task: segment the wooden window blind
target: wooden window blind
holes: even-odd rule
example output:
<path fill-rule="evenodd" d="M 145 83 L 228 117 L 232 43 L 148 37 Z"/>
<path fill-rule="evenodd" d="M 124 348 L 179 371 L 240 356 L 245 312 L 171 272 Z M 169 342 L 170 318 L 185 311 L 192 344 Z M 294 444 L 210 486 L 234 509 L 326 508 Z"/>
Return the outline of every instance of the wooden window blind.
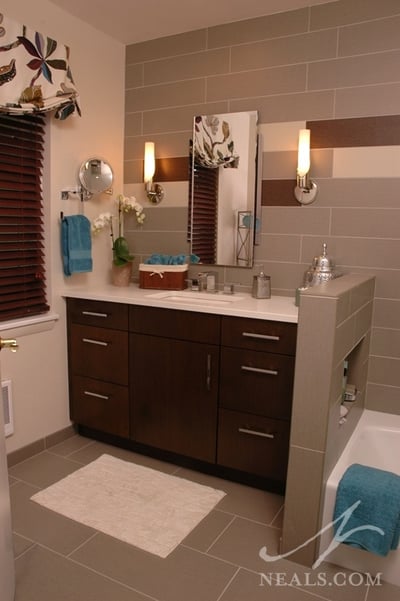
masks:
<path fill-rule="evenodd" d="M 219 168 L 209 168 L 196 164 L 192 168 L 192 161 L 190 161 L 191 167 L 194 171 L 189 180 L 189 196 L 190 200 L 189 207 L 189 219 L 188 238 L 191 243 L 191 252 L 197 255 L 200 259 L 200 263 L 211 264 L 216 264 L 216 256 L 218 212 L 218 192 L 219 172 Z M 192 195 L 192 186 L 194 186 Z"/>
<path fill-rule="evenodd" d="M 49 310 L 46 298 L 43 213 L 42 208 L 42 175 L 45 121 L 45 116 L 38 114 L 12 115 L 0 114 L 0 321 L 8 320 L 41 314 Z"/>

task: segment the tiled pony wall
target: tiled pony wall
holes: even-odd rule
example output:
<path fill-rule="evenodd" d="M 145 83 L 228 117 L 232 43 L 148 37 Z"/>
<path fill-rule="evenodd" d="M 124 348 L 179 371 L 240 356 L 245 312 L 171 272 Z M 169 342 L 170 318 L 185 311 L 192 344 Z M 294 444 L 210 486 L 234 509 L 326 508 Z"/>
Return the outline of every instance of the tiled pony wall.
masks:
<path fill-rule="evenodd" d="M 179 253 L 187 249 L 188 148 L 194 115 L 257 110 L 263 139 L 262 233 L 260 246 L 256 247 L 255 260 L 271 275 L 273 294 L 293 295 L 306 269 L 325 241 L 339 271 L 376 275 L 376 286 L 366 407 L 400 414 L 400 29 L 400 3 L 396 0 L 341 0 L 331 3 L 196 31 L 128 46 L 126 56 L 125 191 L 145 203 L 146 225 L 140 230 L 128 220 L 126 230 L 138 262 L 153 252 Z M 306 125 L 311 128 L 312 160 L 311 175 L 320 188 L 315 204 L 299 206 L 293 196 L 296 167 L 298 130 Z M 166 199 L 156 208 L 146 205 L 142 180 L 144 143 L 147 139 L 156 143 L 157 169 L 155 179 L 165 187 Z M 253 269 L 220 269 L 222 279 L 244 286 L 250 285 Z"/>

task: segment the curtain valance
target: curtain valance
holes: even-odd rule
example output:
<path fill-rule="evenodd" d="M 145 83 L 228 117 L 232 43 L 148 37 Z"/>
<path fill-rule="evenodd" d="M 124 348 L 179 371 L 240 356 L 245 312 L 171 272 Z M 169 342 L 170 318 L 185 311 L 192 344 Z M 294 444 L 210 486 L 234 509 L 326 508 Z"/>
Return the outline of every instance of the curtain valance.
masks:
<path fill-rule="evenodd" d="M 212 168 L 216 168 L 221 166 L 234 168 L 238 168 L 239 157 L 235 151 L 229 124 L 226 120 L 221 120 L 217 115 L 208 115 L 206 116 L 196 116 L 194 122 L 194 154 L 195 162 L 205 167 Z"/>
<path fill-rule="evenodd" d="M 69 64 L 69 48 L 48 37 L 12 20 L 0 13 L 0 111 L 10 114 L 20 114 L 55 110 L 55 117 L 63 120 L 76 110 L 80 114 L 79 107 L 77 101 L 78 93 L 74 84 Z"/>

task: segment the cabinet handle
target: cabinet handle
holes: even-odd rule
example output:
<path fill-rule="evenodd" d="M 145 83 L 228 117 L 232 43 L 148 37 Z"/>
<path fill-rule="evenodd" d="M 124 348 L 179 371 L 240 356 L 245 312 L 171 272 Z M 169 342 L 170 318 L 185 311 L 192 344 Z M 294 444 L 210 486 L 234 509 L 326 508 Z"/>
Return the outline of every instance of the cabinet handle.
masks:
<path fill-rule="evenodd" d="M 98 398 L 105 400 L 109 400 L 109 396 L 104 395 L 96 393 L 95 393 L 88 391 L 85 390 L 84 393 L 85 395 Z"/>
<path fill-rule="evenodd" d="M 238 430 L 241 433 L 262 437 L 270 439 L 274 439 L 276 435 L 272 433 L 268 433 L 239 427 Z"/>
<path fill-rule="evenodd" d="M 103 313 L 87 311 L 82 311 L 82 315 L 97 317 L 107 318 L 108 316 L 108 314 L 107 313 Z"/>
<path fill-rule="evenodd" d="M 276 370 L 267 369 L 252 367 L 244 365 L 241 365 L 241 369 L 244 371 L 254 372 L 269 375 L 277 376 L 279 372 Z"/>
<path fill-rule="evenodd" d="M 279 341 L 280 337 L 279 336 L 271 335 L 267 335 L 254 333 L 248 332 L 242 332 L 242 336 L 252 338 L 267 340 L 272 341 Z"/>
<path fill-rule="evenodd" d="M 82 338 L 82 340 L 83 342 L 97 345 L 104 346 L 108 346 L 108 342 L 101 341 L 87 338 Z"/>
<path fill-rule="evenodd" d="M 211 389 L 211 374 L 212 358 L 210 354 L 207 354 L 207 362 L 206 381 L 206 387 L 207 391 L 210 391 Z"/>

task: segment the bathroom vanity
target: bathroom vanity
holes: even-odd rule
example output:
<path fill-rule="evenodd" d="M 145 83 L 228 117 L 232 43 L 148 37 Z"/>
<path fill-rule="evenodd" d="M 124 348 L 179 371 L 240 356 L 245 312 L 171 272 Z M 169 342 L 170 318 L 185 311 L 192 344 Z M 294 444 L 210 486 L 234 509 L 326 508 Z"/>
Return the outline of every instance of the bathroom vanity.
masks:
<path fill-rule="evenodd" d="M 260 301 L 245 295 L 229 302 L 220 296 L 209 302 L 191 304 L 190 292 L 164 297 L 131 287 L 128 292 L 119 290 L 81 296 L 76 292 L 67 295 L 67 307 L 70 407 L 71 418 L 83 433 L 139 451 L 279 492 L 284 490 L 287 469 L 297 327 L 297 310 L 292 299 L 283 297 Z"/>

